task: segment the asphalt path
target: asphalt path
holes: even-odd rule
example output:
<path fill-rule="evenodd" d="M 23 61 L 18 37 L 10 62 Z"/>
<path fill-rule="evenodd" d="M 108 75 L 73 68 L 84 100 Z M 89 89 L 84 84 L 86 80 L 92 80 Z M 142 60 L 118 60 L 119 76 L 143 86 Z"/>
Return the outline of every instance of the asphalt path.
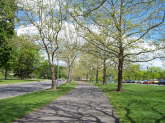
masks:
<path fill-rule="evenodd" d="M 109 104 L 109 100 L 108 99 L 101 90 L 94 86 L 87 83 L 82 82 L 78 82 L 78 84 L 76 88 L 67 94 L 61 97 L 49 104 L 44 107 L 43 107 L 28 114 L 20 119 L 17 120 L 13 123 L 119 123 L 119 121 L 112 107 L 113 106 Z"/>
<path fill-rule="evenodd" d="M 49 81 L 40 82 L 36 82 L 24 83 L 13 84 L 5 85 L 0 85 L 0 99 L 2 99 L 15 96 L 22 95 L 28 93 L 30 93 L 36 91 L 47 89 L 51 87 L 51 81 L 47 80 Z M 62 82 L 59 84 L 63 84 L 63 82 Z"/>

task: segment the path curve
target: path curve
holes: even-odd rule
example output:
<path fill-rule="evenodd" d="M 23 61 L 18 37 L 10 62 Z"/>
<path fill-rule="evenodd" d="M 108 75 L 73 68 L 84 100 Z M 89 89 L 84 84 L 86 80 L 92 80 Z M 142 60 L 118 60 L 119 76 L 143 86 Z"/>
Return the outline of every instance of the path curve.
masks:
<path fill-rule="evenodd" d="M 114 111 L 113 113 L 112 107 L 109 103 L 108 99 L 107 98 L 100 89 L 92 85 L 90 85 L 84 82 L 78 82 L 78 86 L 76 88 L 66 95 L 61 97 L 55 101 L 40 109 L 35 111 L 16 121 L 13 123 L 119 123 L 118 119 L 114 116 Z"/>

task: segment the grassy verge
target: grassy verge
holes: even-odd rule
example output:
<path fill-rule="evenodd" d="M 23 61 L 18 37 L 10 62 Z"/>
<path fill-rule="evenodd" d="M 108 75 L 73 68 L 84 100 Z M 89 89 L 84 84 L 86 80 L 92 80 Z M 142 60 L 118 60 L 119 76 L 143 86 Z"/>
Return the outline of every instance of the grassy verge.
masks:
<path fill-rule="evenodd" d="M 20 96 L 15 97 L 11 98 L 5 99 L 0 100 L 0 123 L 9 123 L 17 119 L 22 117 L 26 114 L 34 110 L 35 109 L 39 108 L 47 104 L 56 99 L 60 96 L 64 95 L 65 94 L 74 88 L 77 85 L 74 83 L 70 83 L 72 84 L 66 84 L 62 85 L 56 90 L 47 90 L 31 93 Z"/>
<path fill-rule="evenodd" d="M 12 79 L 10 80 L 0 80 L 0 85 L 3 84 L 10 84 L 23 83 L 32 82 L 39 81 L 37 82 L 44 81 L 44 79 L 40 79 L 28 80 L 22 80 Z"/>
<path fill-rule="evenodd" d="M 119 92 L 113 91 L 116 89 L 116 85 L 114 84 L 109 84 L 107 85 L 96 85 L 98 86 L 106 93 L 109 98 L 110 102 L 113 106 L 120 118 L 121 122 L 122 123 L 165 123 L 165 86 L 149 86 L 145 85 L 125 84 L 124 86 L 124 90 L 123 92 Z"/>

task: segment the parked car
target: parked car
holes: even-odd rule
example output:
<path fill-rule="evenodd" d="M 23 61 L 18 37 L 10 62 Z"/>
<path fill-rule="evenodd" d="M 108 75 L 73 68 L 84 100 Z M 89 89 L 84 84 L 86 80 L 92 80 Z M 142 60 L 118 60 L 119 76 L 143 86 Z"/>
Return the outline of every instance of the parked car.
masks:
<path fill-rule="evenodd" d="M 139 84 L 143 84 L 144 81 L 142 80 L 138 80 L 137 83 Z"/>
<path fill-rule="evenodd" d="M 155 79 L 154 81 L 153 79 L 154 83 L 154 84 L 158 84 L 159 82 L 159 81 Z"/>
<path fill-rule="evenodd" d="M 127 83 L 127 80 L 123 80 L 122 83 Z"/>
<path fill-rule="evenodd" d="M 137 83 L 140 81 L 136 80 L 133 82 Z"/>
<path fill-rule="evenodd" d="M 135 81 L 133 80 L 128 80 L 127 83 L 135 83 Z"/>
<path fill-rule="evenodd" d="M 149 80 L 145 80 L 144 79 L 143 84 L 149 84 Z"/>
<path fill-rule="evenodd" d="M 154 80 L 150 80 L 149 79 L 148 84 L 154 84 Z"/>
<path fill-rule="evenodd" d="M 159 81 L 157 80 L 146 80 L 142 83 L 145 84 L 158 84 Z"/>
<path fill-rule="evenodd" d="M 161 85 L 165 85 L 165 80 L 159 80 L 158 84 Z"/>

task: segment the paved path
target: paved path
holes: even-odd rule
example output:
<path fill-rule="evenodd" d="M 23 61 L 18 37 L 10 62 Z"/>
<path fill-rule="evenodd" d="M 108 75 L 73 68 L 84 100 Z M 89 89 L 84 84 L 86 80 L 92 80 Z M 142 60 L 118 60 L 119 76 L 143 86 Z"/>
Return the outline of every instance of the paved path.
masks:
<path fill-rule="evenodd" d="M 0 99 L 2 99 L 15 96 L 22 95 L 27 93 L 31 93 L 32 92 L 41 90 L 50 88 L 51 86 L 51 82 L 49 79 L 48 81 L 38 82 L 33 82 L 21 83 L 4 85 L 0 85 Z M 58 86 L 65 83 L 65 81 L 60 81 L 59 83 L 58 81 Z"/>
<path fill-rule="evenodd" d="M 43 82 L 38 82 L 22 83 L 14 84 L 4 85 L 0 85 L 0 99 L 6 98 L 14 96 L 22 95 L 23 94 L 32 92 L 44 89 L 50 88 L 51 86 L 51 82 L 49 81 L 45 81 Z"/>
<path fill-rule="evenodd" d="M 108 103 L 108 99 L 107 98 L 99 89 L 95 87 L 85 83 L 79 82 L 79 85 L 72 91 L 66 95 L 61 97 L 57 100 L 52 103 L 47 105 L 47 106 L 35 111 L 36 112 L 31 113 L 27 115 L 21 119 L 14 122 L 15 123 L 118 123 L 118 119 L 114 116 L 111 105 Z"/>

